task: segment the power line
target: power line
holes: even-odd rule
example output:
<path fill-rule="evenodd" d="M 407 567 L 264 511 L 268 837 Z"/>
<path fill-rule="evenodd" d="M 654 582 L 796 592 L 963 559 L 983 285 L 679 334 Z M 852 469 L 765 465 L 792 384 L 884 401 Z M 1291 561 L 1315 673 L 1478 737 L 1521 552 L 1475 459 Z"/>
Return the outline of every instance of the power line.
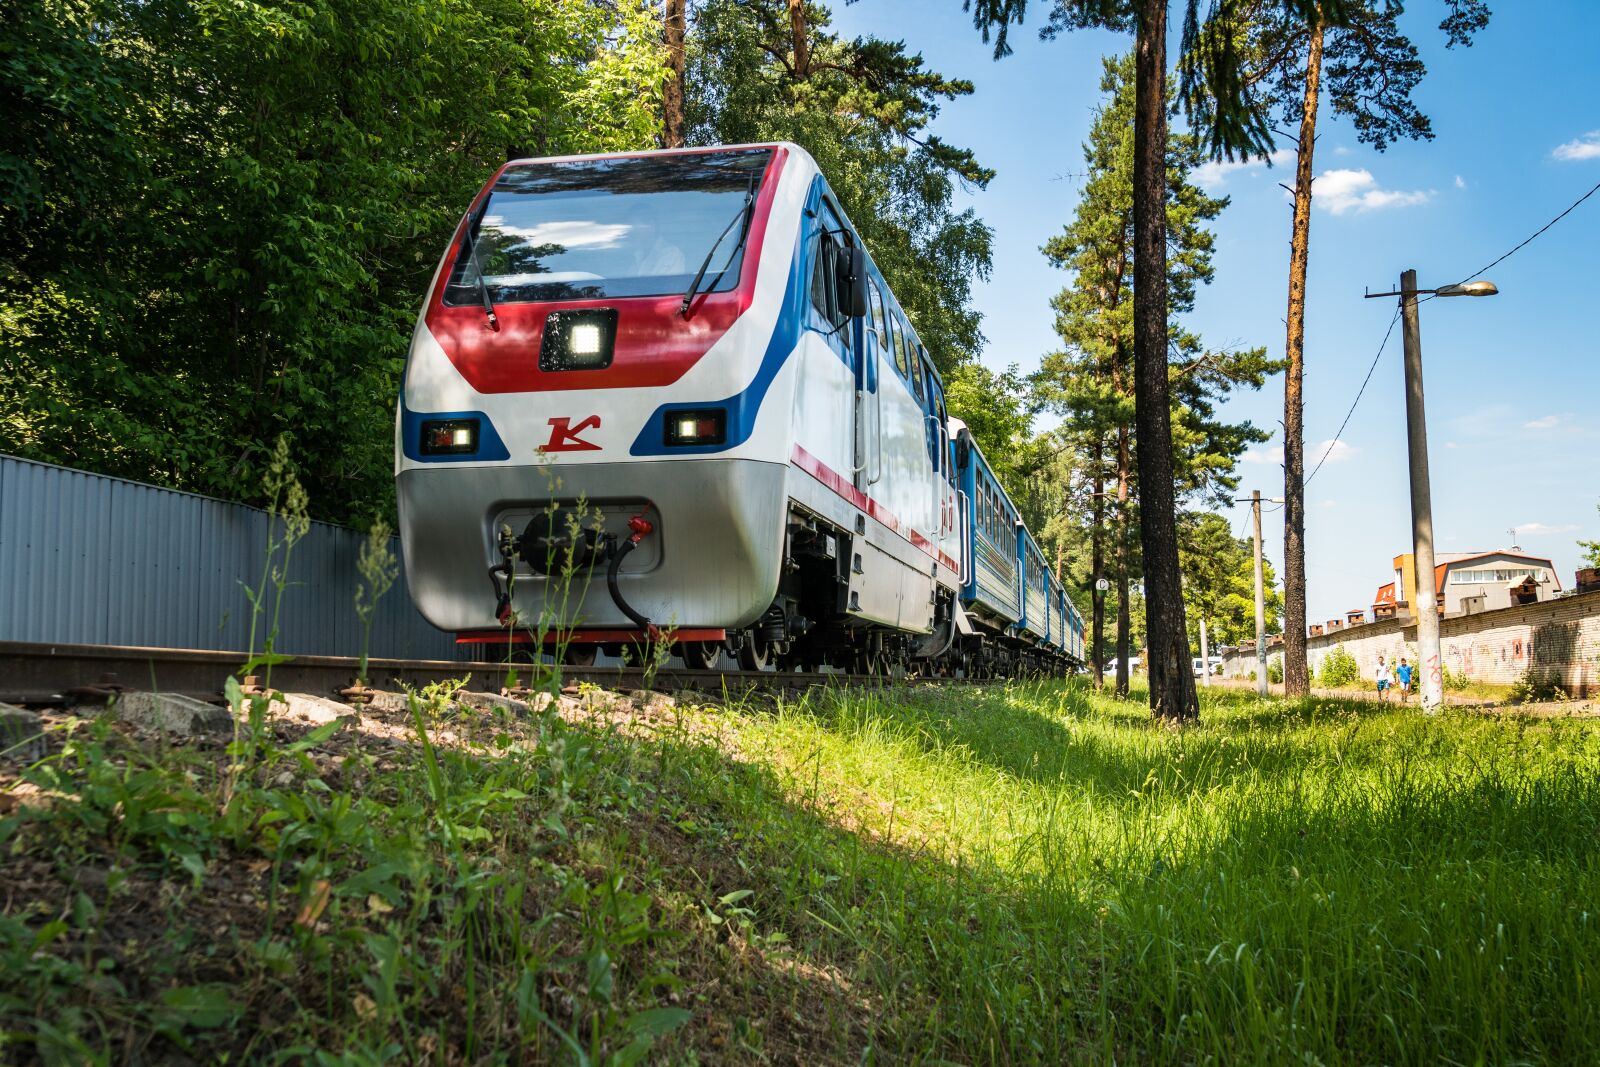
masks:
<path fill-rule="evenodd" d="M 1309 485 L 1340 441 L 1343 433 L 1360 401 L 1392 334 L 1393 328 L 1400 317 L 1400 310 L 1398 306 L 1360 388 L 1335 435 L 1331 438 L 1325 451 L 1310 475 L 1306 477 L 1303 485 Z"/>
<path fill-rule="evenodd" d="M 1512 256 L 1559 222 L 1589 198 L 1600 191 L 1600 183 L 1597 183 L 1564 210 L 1524 240 L 1485 266 L 1469 274 L 1458 284 L 1478 277 Z"/>
<path fill-rule="evenodd" d="M 1554 226 L 1597 192 L 1600 192 L 1600 183 L 1596 183 L 1571 204 L 1529 236 L 1486 265 L 1468 274 L 1455 284 L 1459 284 L 1480 277 L 1521 250 Z M 1397 308 L 1360 389 L 1339 428 L 1313 470 L 1302 484 L 1307 486 L 1320 470 L 1342 438 L 1342 434 L 1360 401 L 1392 334 L 1393 328 L 1402 311 Z M 1429 293 L 1415 301 L 1420 303 L 1433 298 L 1437 294 Z"/>

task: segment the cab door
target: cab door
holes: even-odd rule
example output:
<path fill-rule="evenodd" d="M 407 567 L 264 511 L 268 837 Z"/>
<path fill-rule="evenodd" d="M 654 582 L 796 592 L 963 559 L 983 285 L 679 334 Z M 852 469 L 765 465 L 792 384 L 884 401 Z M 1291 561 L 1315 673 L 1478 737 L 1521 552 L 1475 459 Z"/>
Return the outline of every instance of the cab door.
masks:
<path fill-rule="evenodd" d="M 883 477 L 882 420 L 882 397 L 880 387 L 880 362 L 889 345 L 887 318 L 881 289 L 876 279 L 868 277 L 868 315 L 857 322 L 858 337 L 856 366 L 855 457 L 853 468 L 855 488 L 865 493 Z"/>

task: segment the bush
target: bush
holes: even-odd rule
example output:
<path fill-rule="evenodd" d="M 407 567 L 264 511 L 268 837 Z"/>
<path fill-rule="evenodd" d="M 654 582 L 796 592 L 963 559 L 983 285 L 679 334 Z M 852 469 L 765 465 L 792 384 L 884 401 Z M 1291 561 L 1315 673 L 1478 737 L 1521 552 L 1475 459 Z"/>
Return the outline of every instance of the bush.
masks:
<path fill-rule="evenodd" d="M 1443 688 L 1448 691 L 1458 691 L 1465 690 L 1470 683 L 1464 672 L 1459 673 L 1451 671 L 1448 665 L 1441 666 L 1442 684 Z"/>
<path fill-rule="evenodd" d="M 1351 686 L 1359 682 L 1361 677 L 1359 665 L 1353 656 L 1341 644 L 1334 647 L 1323 659 L 1319 667 L 1317 678 L 1320 686 L 1328 688 L 1335 688 Z"/>
<path fill-rule="evenodd" d="M 1283 682 L 1284 674 L 1283 663 L 1281 657 L 1276 657 L 1268 661 L 1268 682 L 1278 684 Z"/>
<path fill-rule="evenodd" d="M 1534 702 L 1563 701 L 1570 699 L 1568 694 L 1554 677 L 1543 677 L 1536 675 L 1533 669 L 1529 668 L 1519 680 L 1512 685 L 1508 698 L 1511 703 L 1517 704 Z"/>

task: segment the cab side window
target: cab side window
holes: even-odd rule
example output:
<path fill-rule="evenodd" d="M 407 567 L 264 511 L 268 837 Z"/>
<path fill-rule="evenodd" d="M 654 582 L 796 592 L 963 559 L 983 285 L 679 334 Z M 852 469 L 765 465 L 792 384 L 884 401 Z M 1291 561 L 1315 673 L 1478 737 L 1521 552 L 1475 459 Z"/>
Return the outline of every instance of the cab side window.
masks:
<path fill-rule="evenodd" d="M 811 286 L 811 298 L 814 308 L 830 329 L 838 330 L 848 318 L 842 312 L 836 282 L 839 257 L 842 247 L 842 223 L 827 201 L 823 200 L 816 221 L 818 227 L 816 255 L 813 260 Z M 848 345 L 848 333 L 841 333 L 841 338 Z"/>
<path fill-rule="evenodd" d="M 889 344 L 888 324 L 884 309 L 882 293 L 875 279 L 869 279 L 869 294 L 870 312 L 872 319 L 872 327 L 877 337 L 879 350 L 886 350 Z"/>
<path fill-rule="evenodd" d="M 903 318 L 896 317 L 894 321 L 894 359 L 895 365 L 901 376 L 909 380 L 910 376 L 907 357 L 907 350 L 906 325 Z"/>
<path fill-rule="evenodd" d="M 923 365 L 917 349 L 914 346 L 909 354 L 911 364 L 914 392 L 918 400 L 926 406 L 927 398 Z"/>

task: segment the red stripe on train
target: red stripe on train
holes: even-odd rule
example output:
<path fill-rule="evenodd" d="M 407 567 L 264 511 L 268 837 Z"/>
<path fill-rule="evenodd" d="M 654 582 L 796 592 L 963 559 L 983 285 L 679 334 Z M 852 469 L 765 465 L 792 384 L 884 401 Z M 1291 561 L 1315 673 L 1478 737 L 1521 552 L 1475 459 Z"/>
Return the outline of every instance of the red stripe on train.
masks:
<path fill-rule="evenodd" d="M 824 463 L 797 443 L 791 457 L 793 464 L 811 475 L 826 487 L 890 529 L 901 533 L 914 545 L 948 568 L 959 572 L 960 568 L 956 561 L 935 547 L 926 536 L 908 526 L 902 532 L 902 525 L 898 517 L 857 488 L 852 481 Z"/>

